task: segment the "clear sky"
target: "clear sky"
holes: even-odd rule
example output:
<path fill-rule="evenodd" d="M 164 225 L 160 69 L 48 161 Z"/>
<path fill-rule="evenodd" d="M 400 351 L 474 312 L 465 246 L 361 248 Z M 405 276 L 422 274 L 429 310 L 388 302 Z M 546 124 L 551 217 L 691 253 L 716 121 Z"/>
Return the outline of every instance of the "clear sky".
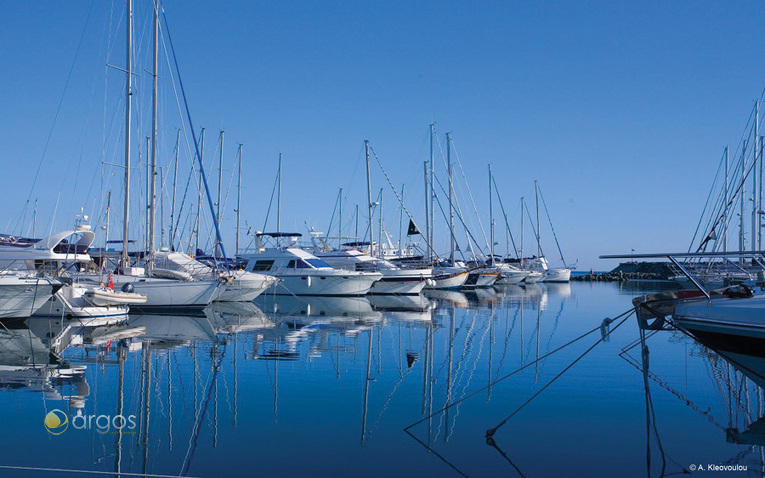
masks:
<path fill-rule="evenodd" d="M 405 185 L 405 205 L 424 229 L 422 162 L 428 158 L 428 128 L 435 121 L 441 148 L 445 152 L 444 133 L 450 132 L 482 222 L 488 232 L 487 164 L 491 163 L 515 235 L 519 234 L 521 195 L 533 206 L 534 180 L 539 180 L 567 261 L 579 261 L 579 269 L 611 269 L 617 262 L 597 260 L 598 254 L 687 250 L 724 147 L 737 144 L 754 103 L 765 87 L 764 43 L 765 7 L 761 2 L 616 2 L 443 2 L 211 2 L 169 0 L 164 4 L 196 130 L 206 127 L 205 161 L 214 196 L 217 192 L 217 135 L 224 129 L 224 189 L 230 191 L 223 222 L 226 245 L 233 249 L 237 143 L 244 147 L 242 222 L 261 230 L 276 174 L 278 155 L 283 152 L 282 230 L 327 229 L 340 186 L 344 188 L 344 223 L 350 225 L 354 204 L 367 205 L 363 141 L 368 139 L 396 188 Z M 0 220 L 5 232 L 27 234 L 32 221 L 32 202 L 38 201 L 37 234 L 70 226 L 81 207 L 98 225 L 109 189 L 114 193 L 110 238 L 120 238 L 123 170 L 108 163 L 123 164 L 124 73 L 107 65 L 125 68 L 124 2 L 0 2 L 0 92 L 0 157 L 6 198 Z M 145 138 L 150 127 L 150 1 L 135 0 L 135 72 L 133 161 L 145 161 Z M 169 218 L 173 150 L 180 119 L 171 74 L 165 60 L 160 68 L 160 163 L 165 166 L 164 226 Z M 384 187 L 384 219 L 393 236 L 398 237 L 399 207 L 378 166 L 373 165 L 373 191 Z M 458 169 L 460 208 L 477 230 L 477 220 Z M 178 175 L 178 204 L 189 176 L 189 156 L 184 145 Z M 134 182 L 133 218 L 142 214 L 143 183 Z M 443 219 L 439 214 L 437 247 L 444 252 L 449 242 Z M 542 230 L 545 251 L 551 259 L 557 256 L 547 225 Z M 197 194 L 190 188 L 182 220 L 188 238 L 187 214 Z M 497 241 L 504 252 L 504 222 L 497 212 Z M 438 176 L 445 182 L 442 154 L 437 149 Z"/>

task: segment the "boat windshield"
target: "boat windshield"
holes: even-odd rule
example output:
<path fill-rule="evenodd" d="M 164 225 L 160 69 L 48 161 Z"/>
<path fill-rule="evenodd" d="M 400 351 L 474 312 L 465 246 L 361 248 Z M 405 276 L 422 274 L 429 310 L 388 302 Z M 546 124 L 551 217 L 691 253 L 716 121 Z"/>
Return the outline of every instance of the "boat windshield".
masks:
<path fill-rule="evenodd" d="M 305 259 L 305 261 L 311 265 L 316 268 L 332 268 L 329 264 L 322 260 L 317 258 L 312 258 L 310 259 Z"/>

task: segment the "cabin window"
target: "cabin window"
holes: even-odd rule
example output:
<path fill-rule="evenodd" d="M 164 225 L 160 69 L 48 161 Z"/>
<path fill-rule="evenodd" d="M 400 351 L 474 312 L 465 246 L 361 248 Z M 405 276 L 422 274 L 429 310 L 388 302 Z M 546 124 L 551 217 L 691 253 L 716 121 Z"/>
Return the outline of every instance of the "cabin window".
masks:
<path fill-rule="evenodd" d="M 300 259 L 298 259 L 297 262 L 297 268 L 309 268 L 310 270 L 311 266 L 309 264 L 304 261 Z"/>
<path fill-rule="evenodd" d="M 314 258 L 310 259 L 306 259 L 306 261 L 314 267 L 318 268 L 322 268 L 323 267 L 327 268 L 331 267 L 329 264 L 322 260 L 317 258 Z"/>
<path fill-rule="evenodd" d="M 275 262 L 272 260 L 258 260 L 255 264 L 252 269 L 253 272 L 262 271 L 269 271 Z"/>
<path fill-rule="evenodd" d="M 288 263 L 287 268 L 294 268 L 295 266 L 295 260 L 290 260 Z"/>

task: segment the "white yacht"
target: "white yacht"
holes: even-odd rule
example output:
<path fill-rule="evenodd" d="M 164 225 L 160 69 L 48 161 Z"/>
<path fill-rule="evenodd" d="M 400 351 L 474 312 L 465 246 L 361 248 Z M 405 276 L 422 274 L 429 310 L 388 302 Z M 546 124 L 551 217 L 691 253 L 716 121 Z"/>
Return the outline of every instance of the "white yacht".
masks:
<path fill-rule="evenodd" d="M 126 320 L 130 304 L 139 304 L 147 301 L 144 295 L 116 291 L 107 288 L 104 284 L 78 284 L 69 275 L 77 278 L 80 270 L 91 260 L 88 250 L 95 236 L 87 224 L 80 224 L 73 230 L 62 231 L 42 239 L 17 238 L 13 236 L 0 235 L 0 266 L 22 275 L 53 276 L 61 285 L 53 296 L 47 297 L 45 303 L 32 312 L 36 315 L 85 318 L 104 317 L 121 317 Z"/>
<path fill-rule="evenodd" d="M 246 270 L 250 272 L 266 273 L 280 279 L 274 290 L 275 295 L 318 295 L 341 296 L 360 296 L 368 293 L 374 283 L 382 278 L 382 274 L 378 272 L 366 272 L 335 269 L 321 259 L 297 246 L 297 238 L 303 234 L 295 233 L 256 233 L 256 251 L 239 254 L 240 258 L 247 260 Z M 263 243 L 263 236 L 279 240 L 285 239 L 289 245 L 266 248 Z"/>
<path fill-rule="evenodd" d="M 22 274 L 4 272 L 0 276 L 0 318 L 14 318 L 29 317 L 56 293 L 64 285 L 55 279 L 42 277 L 34 277 Z"/>
<path fill-rule="evenodd" d="M 221 287 L 220 292 L 213 300 L 220 302 L 250 302 L 273 285 L 279 280 L 273 276 L 242 270 L 232 270 L 227 272 L 223 270 L 217 270 L 206 263 L 201 262 L 183 253 L 173 252 L 166 249 L 155 252 L 152 272 L 154 276 L 171 278 L 194 279 L 209 281 L 221 279 L 225 282 L 225 287 Z"/>
<path fill-rule="evenodd" d="M 369 294 L 419 294 L 426 284 L 432 283 L 432 268 L 424 268 L 408 269 L 400 267 L 389 261 L 375 258 L 356 249 L 322 251 L 317 248 L 312 252 L 318 257 L 334 268 L 339 269 L 372 272 L 378 272 L 382 274 L 381 279 L 373 284 Z"/>

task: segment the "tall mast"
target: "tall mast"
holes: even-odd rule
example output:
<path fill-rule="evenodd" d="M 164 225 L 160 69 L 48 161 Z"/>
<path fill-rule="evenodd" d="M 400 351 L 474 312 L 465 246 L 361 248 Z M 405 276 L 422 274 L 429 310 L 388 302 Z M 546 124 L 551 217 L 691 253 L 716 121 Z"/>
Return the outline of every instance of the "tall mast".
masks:
<path fill-rule="evenodd" d="M 177 227 L 175 214 L 176 198 L 176 187 L 177 181 L 178 161 L 179 154 L 180 134 L 180 129 L 177 130 L 176 148 L 174 164 L 173 186 L 172 199 L 170 229 L 170 247 L 173 251 L 175 245 L 174 240 L 175 228 Z"/>
<path fill-rule="evenodd" d="M 199 248 L 199 238 L 201 223 L 201 215 L 203 195 L 203 189 L 205 186 L 203 174 L 202 170 L 205 138 L 205 128 L 201 128 L 201 132 L 199 156 L 200 156 L 200 172 L 199 187 L 198 208 L 196 221 L 195 242 L 195 248 L 194 255 Z"/>
<path fill-rule="evenodd" d="M 728 208 L 727 208 L 729 197 L 729 168 L 728 164 L 729 160 L 729 150 L 727 145 L 724 150 L 724 162 L 725 174 L 724 187 L 725 199 L 724 203 L 726 206 L 723 211 L 723 223 L 724 227 L 723 242 L 723 252 L 727 252 L 727 242 L 728 220 L 727 218 L 728 214 Z"/>
<path fill-rule="evenodd" d="M 35 200 L 33 217 L 32 234 L 32 238 L 36 237 L 36 227 L 37 211 L 38 199 L 36 198 Z"/>
<path fill-rule="evenodd" d="M 400 213 L 399 241 L 399 255 L 401 256 L 403 255 L 402 251 L 403 243 L 403 218 L 404 206 L 403 208 L 404 200 L 404 189 L 405 185 L 402 183 L 401 198 L 401 204 L 402 202 Z"/>
<path fill-rule="evenodd" d="M 111 189 L 108 193 L 107 201 L 106 216 L 106 225 L 104 229 L 105 231 L 105 237 L 104 242 L 108 248 L 109 235 L 110 219 L 111 201 L 112 193 Z"/>
<path fill-rule="evenodd" d="M 145 228 L 145 239 L 144 246 L 147 252 L 150 251 L 149 247 L 150 241 L 151 205 L 152 201 L 150 196 L 151 190 L 151 182 L 152 182 L 150 158 L 151 154 L 151 137 L 147 135 L 145 139 L 146 141 L 146 189 Z M 139 169 L 140 167 L 140 152 L 139 154 Z"/>
<path fill-rule="evenodd" d="M 520 233 L 521 231 L 520 240 L 520 265 L 523 270 L 524 266 L 524 216 L 525 208 L 524 197 L 521 197 L 521 216 Z"/>
<path fill-rule="evenodd" d="M 758 99 L 756 102 L 755 115 L 755 156 L 757 163 L 757 169 L 755 175 L 757 182 L 757 194 L 754 201 L 755 217 L 757 241 L 756 248 L 753 241 L 752 250 L 761 250 L 762 244 L 762 236 L 761 217 L 763 194 L 763 176 L 762 139 L 759 134 L 759 107 L 760 103 Z"/>
<path fill-rule="evenodd" d="M 340 188 L 339 193 L 339 209 L 338 232 L 338 250 L 342 249 L 342 221 L 343 207 L 342 209 L 343 203 L 343 188 Z"/>
<path fill-rule="evenodd" d="M 379 251 L 377 252 L 382 252 L 383 236 L 383 187 L 380 191 L 379 212 L 379 222 L 378 243 L 378 247 Z"/>
<path fill-rule="evenodd" d="M 132 73 L 131 69 L 132 59 L 132 25 L 133 21 L 132 0 L 127 0 L 126 16 L 127 20 L 126 75 L 126 105 L 125 128 L 125 161 L 124 210 L 123 233 L 123 249 L 121 257 L 121 267 L 129 267 L 128 246 L 129 201 L 130 189 L 130 148 L 131 144 L 130 139 L 131 107 L 132 85 Z"/>
<path fill-rule="evenodd" d="M 280 151 L 279 155 L 278 168 L 278 179 L 277 202 L 277 232 L 281 232 L 280 222 L 281 204 L 281 194 L 282 172 L 282 154 Z"/>
<path fill-rule="evenodd" d="M 758 130 L 759 124 L 758 118 L 759 102 L 755 101 L 755 108 L 754 130 L 753 147 L 752 188 L 752 210 L 751 231 L 752 231 L 750 243 L 751 250 L 755 251 L 758 244 L 758 238 L 759 236 L 757 228 L 758 206 L 758 164 L 759 158 L 758 153 L 759 149 L 758 145 L 759 141 L 759 134 Z"/>
<path fill-rule="evenodd" d="M 430 224 L 428 241 L 429 249 L 429 258 L 432 260 L 434 239 L 435 232 L 434 231 L 435 220 L 434 209 L 435 196 L 434 181 L 434 156 L 433 152 L 434 124 L 430 124 L 430 165 L 429 163 L 430 174 L 429 182 L 430 188 L 430 215 L 429 213 L 430 220 Z M 428 194 L 427 189 L 425 194 Z"/>
<path fill-rule="evenodd" d="M 449 196 L 449 217 L 450 221 L 449 225 L 450 229 L 450 257 L 451 265 L 454 265 L 455 244 L 454 227 L 453 189 L 452 170 L 450 155 L 450 133 L 446 133 L 447 151 L 447 164 L 448 174 Z"/>
<path fill-rule="evenodd" d="M 539 212 L 539 200 L 538 187 L 538 183 L 535 179 L 535 196 L 536 218 L 537 225 L 536 228 L 536 237 L 538 249 L 537 257 L 542 257 L 541 246 L 541 228 Z"/>
<path fill-rule="evenodd" d="M 490 225 L 490 242 L 491 240 L 490 249 L 490 255 L 491 253 L 490 263 L 493 267 L 494 263 L 494 236 L 495 230 L 493 217 L 492 200 L 492 175 L 491 166 L 489 163 L 488 167 L 489 177 L 489 203 Z"/>
<path fill-rule="evenodd" d="M 222 129 L 220 132 L 220 144 L 219 167 L 218 196 L 217 200 L 216 217 L 217 222 L 220 224 L 221 218 L 222 176 L 223 151 L 224 141 L 224 132 Z M 216 236 L 216 244 L 213 253 L 216 257 L 220 255 L 220 244 Z"/>
<path fill-rule="evenodd" d="M 425 201 L 425 217 L 426 233 L 425 237 L 427 250 L 427 259 L 430 260 L 431 258 L 430 228 L 429 200 L 428 175 L 428 162 L 424 160 L 424 166 L 423 173 L 424 171 Z"/>
<path fill-rule="evenodd" d="M 221 206 L 222 184 L 222 172 L 223 154 L 224 136 L 224 132 L 222 129 L 220 132 L 220 144 L 219 167 L 218 195 L 217 202 L 216 217 L 220 224 L 221 218 Z"/>
<path fill-rule="evenodd" d="M 369 254 L 373 256 L 373 230 L 372 207 L 371 186 L 370 163 L 369 149 L 368 140 L 364 140 L 365 147 L 366 163 L 368 198 L 368 206 L 369 228 L 369 239 L 370 241 Z"/>
<path fill-rule="evenodd" d="M 242 165 L 242 144 L 238 144 L 238 178 L 237 193 L 236 226 L 236 254 L 239 255 L 240 241 L 240 219 L 241 197 L 241 187 Z"/>
<path fill-rule="evenodd" d="M 153 267 L 153 260 L 155 248 L 156 204 L 156 179 L 157 157 L 157 112 L 158 98 L 157 89 L 158 67 L 158 51 L 159 17 L 158 12 L 159 4 L 158 0 L 154 0 L 154 20 L 153 69 L 152 78 L 153 82 L 152 105 L 151 155 L 150 175 L 150 190 L 149 194 L 150 202 L 148 206 L 149 210 L 149 220 L 148 227 L 149 231 L 148 252 L 149 255 L 147 263 L 149 273 Z"/>
<path fill-rule="evenodd" d="M 746 176 L 745 151 L 746 153 L 747 140 L 744 140 L 742 148 L 741 163 L 741 175 L 742 179 L 741 190 L 740 218 L 739 231 L 739 251 L 744 251 L 745 244 L 744 235 L 744 219 L 746 200 L 746 183 L 743 178 Z M 739 259 L 742 264 L 745 260 L 743 254 Z"/>

